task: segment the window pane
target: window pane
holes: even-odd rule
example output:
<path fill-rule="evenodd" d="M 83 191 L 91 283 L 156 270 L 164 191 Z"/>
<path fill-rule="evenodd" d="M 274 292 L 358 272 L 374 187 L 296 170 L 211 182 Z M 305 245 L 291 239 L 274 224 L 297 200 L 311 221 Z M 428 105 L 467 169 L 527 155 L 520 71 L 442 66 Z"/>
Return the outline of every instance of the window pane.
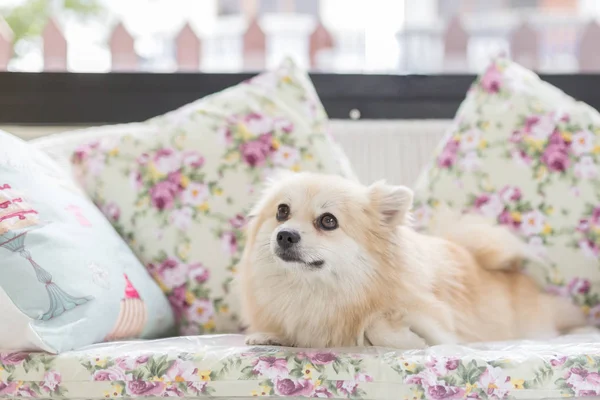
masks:
<path fill-rule="evenodd" d="M 281 11 L 280 6 L 280 0 L 259 0 L 259 11 L 261 14 L 268 13 L 274 13 L 280 11 Z"/>
<path fill-rule="evenodd" d="M 516 8 L 520 7 L 521 8 L 536 8 L 538 5 L 538 0 L 511 0 L 511 6 Z"/>
<path fill-rule="evenodd" d="M 586 43 L 594 43 L 593 35 L 598 35 L 598 30 L 589 24 L 589 18 L 599 15 L 598 1 L 557 0 L 405 0 L 405 23 L 398 36 L 402 55 L 399 70 L 406 72 L 435 73 L 460 72 L 480 72 L 493 56 L 506 55 L 527 67 L 544 72 L 577 73 L 589 61 L 579 56 L 590 52 L 581 50 Z M 600 65 L 591 67 L 600 71 Z"/>
<path fill-rule="evenodd" d="M 296 12 L 300 13 L 309 14 L 315 16 L 319 16 L 320 10 L 320 0 L 301 0 L 296 2 Z"/>
<path fill-rule="evenodd" d="M 480 71 L 494 55 L 505 54 L 528 67 L 544 72 L 600 72 L 600 61 L 594 56 L 600 36 L 600 28 L 592 22 L 600 16 L 600 0 L 126 0 L 78 0 L 43 2 L 36 0 L 0 0 L 0 70 L 23 71 L 65 70 L 76 72 L 141 71 L 161 72 L 196 71 L 219 72 L 254 71 L 273 66 L 289 55 L 300 64 L 317 71 L 333 72 L 392 73 L 472 73 Z"/>
<path fill-rule="evenodd" d="M 220 0 L 218 3 L 218 15 L 228 15 L 237 14 L 242 11 L 241 6 L 241 0 Z"/>

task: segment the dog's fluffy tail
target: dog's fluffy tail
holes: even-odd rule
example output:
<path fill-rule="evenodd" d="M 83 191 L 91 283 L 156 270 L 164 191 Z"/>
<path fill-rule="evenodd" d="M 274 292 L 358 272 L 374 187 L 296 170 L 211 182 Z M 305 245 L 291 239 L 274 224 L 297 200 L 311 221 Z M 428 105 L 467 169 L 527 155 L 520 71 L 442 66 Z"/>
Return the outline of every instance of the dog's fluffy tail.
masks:
<path fill-rule="evenodd" d="M 432 229 L 435 236 L 442 237 L 467 249 L 474 257 L 480 266 L 489 270 L 517 270 L 521 268 L 523 261 L 527 259 L 544 264 L 547 263 L 532 252 L 525 243 L 516 236 L 506 227 L 495 225 L 483 217 L 475 215 L 462 215 L 444 207 L 437 213 Z"/>

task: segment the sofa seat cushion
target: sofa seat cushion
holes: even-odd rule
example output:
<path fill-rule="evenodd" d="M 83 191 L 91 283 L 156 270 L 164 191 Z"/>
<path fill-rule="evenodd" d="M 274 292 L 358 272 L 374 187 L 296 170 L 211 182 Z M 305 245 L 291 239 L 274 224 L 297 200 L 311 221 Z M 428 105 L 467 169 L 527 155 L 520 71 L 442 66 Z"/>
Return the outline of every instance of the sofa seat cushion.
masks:
<path fill-rule="evenodd" d="M 437 346 L 425 350 L 404 352 L 378 348 L 362 348 L 319 351 L 271 347 L 248 347 L 243 345 L 243 336 L 228 335 L 174 338 L 150 341 L 137 341 L 95 345 L 55 356 L 42 353 L 0 354 L 0 398 L 27 396 L 73 399 L 97 399 L 109 397 L 155 397 L 174 396 L 190 398 L 211 396 L 218 398 L 249 398 L 253 396 L 386 399 L 404 399 L 521 398 L 534 399 L 600 395 L 600 333 L 587 333 L 540 342 L 525 341 L 462 346 Z"/>

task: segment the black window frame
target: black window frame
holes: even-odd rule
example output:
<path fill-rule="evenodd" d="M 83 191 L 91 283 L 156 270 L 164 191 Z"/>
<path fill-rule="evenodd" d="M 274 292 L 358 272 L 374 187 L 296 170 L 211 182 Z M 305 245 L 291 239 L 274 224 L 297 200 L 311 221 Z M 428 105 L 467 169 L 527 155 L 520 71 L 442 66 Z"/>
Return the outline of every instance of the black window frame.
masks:
<path fill-rule="evenodd" d="M 104 74 L 82 73 L 55 73 L 51 72 L 33 73 L 0 72 L 0 124 L 47 125 L 79 125 L 124 123 L 142 121 L 175 109 L 193 101 L 239 83 L 256 75 L 252 73 L 227 74 L 217 73 L 108 73 Z M 350 120 L 353 109 L 360 110 L 360 119 L 451 119 L 464 99 L 468 89 L 476 77 L 468 74 L 458 75 L 397 75 L 331 74 L 311 73 L 311 78 L 330 118 Z M 541 78 L 558 87 L 577 99 L 585 102 L 595 108 L 600 108 L 600 74 L 574 74 L 570 75 L 541 75 Z"/>

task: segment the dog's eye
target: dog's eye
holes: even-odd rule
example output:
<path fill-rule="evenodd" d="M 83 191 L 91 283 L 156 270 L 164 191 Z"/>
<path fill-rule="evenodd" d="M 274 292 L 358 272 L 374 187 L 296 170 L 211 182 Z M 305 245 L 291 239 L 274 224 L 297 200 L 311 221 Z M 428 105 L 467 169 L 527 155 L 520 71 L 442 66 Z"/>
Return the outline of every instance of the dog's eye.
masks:
<path fill-rule="evenodd" d="M 337 219 L 331 214 L 327 213 L 319 217 L 318 222 L 319 226 L 324 230 L 333 230 L 337 228 L 338 227 L 338 223 Z"/>
<path fill-rule="evenodd" d="M 289 206 L 284 204 L 280 204 L 278 207 L 277 211 L 276 218 L 279 222 L 285 221 L 289 218 L 290 212 L 290 208 Z"/>

